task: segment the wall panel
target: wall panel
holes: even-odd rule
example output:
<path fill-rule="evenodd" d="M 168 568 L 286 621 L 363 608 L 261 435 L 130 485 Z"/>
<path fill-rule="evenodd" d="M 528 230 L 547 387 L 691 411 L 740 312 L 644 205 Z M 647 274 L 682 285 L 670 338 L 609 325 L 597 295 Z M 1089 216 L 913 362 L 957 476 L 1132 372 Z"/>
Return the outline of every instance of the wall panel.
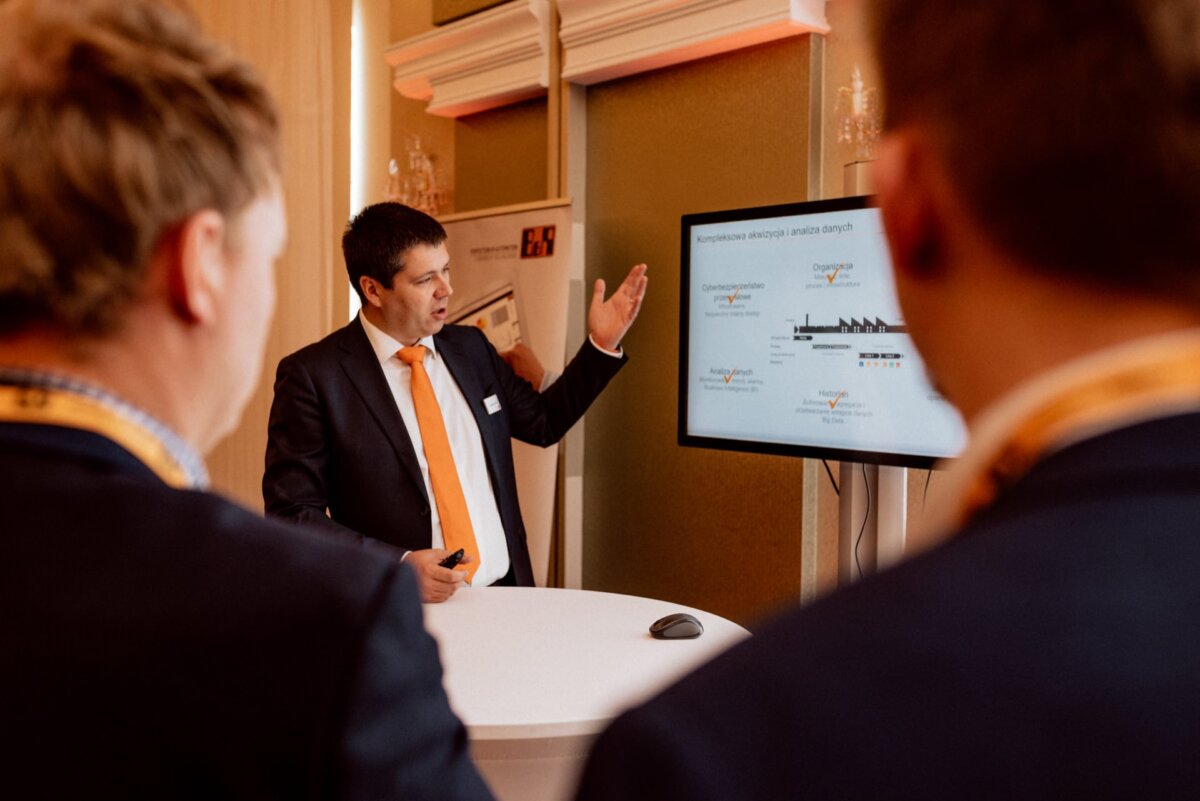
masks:
<path fill-rule="evenodd" d="M 632 263 L 645 260 L 650 266 L 650 288 L 642 314 L 625 342 L 631 361 L 586 417 L 584 587 L 650 596 L 704 608 L 746 624 L 799 596 L 802 460 L 682 448 L 676 446 L 679 302 L 679 216 L 690 212 L 803 200 L 807 192 L 810 37 L 799 37 L 590 87 L 588 97 L 587 277 L 617 282 Z"/>
<path fill-rule="evenodd" d="M 328 332 L 334 315 L 334 285 L 335 233 L 344 222 L 348 195 L 348 171 L 340 160 L 349 158 L 344 137 L 338 138 L 335 128 L 336 110 L 349 105 L 341 102 L 347 89 L 351 0 L 263 0 L 249 4 L 240 0 L 194 0 L 193 7 L 209 34 L 231 46 L 258 69 L 278 102 L 283 127 L 284 187 L 289 227 L 288 247 L 276 267 L 278 293 L 276 315 L 267 346 L 263 374 L 239 427 L 208 457 L 215 487 L 254 509 L 262 510 L 261 481 L 274 368 L 281 357 Z"/>
<path fill-rule="evenodd" d="M 509 106 L 458 118 L 455 122 L 455 211 L 462 212 L 546 199 L 547 151 L 547 102 L 545 98 L 538 98 Z"/>

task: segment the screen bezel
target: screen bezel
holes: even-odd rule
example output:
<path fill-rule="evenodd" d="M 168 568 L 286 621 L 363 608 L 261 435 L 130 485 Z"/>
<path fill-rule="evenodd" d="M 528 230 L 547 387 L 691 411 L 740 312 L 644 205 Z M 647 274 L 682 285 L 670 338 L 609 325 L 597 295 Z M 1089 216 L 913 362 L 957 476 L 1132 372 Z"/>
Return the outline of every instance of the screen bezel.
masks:
<path fill-rule="evenodd" d="M 809 201 L 687 214 L 681 216 L 679 384 L 677 441 L 680 446 L 721 450 L 927 469 L 954 458 L 896 452 L 830 448 L 823 446 L 708 437 L 692 435 L 687 432 L 690 301 L 690 281 L 691 229 L 698 225 L 866 209 L 872 206 L 870 196 L 863 195 L 827 200 Z"/>

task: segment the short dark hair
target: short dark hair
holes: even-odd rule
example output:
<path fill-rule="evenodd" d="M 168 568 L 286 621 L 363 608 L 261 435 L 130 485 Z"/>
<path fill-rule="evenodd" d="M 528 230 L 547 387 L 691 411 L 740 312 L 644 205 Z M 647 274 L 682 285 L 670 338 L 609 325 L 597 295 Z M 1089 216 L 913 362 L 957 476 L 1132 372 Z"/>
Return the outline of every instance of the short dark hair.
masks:
<path fill-rule="evenodd" d="M 193 17 L 180 4 L 158 0 L 9 0 L 0 3 L 0 248 L 0 335 L 39 325 L 76 337 L 108 334 L 119 327 L 122 314 L 143 283 L 150 256 L 162 238 L 193 213 L 211 207 L 232 218 L 278 181 L 280 149 L 276 108 L 256 74 L 247 64 L 203 36 Z"/>
<path fill-rule="evenodd" d="M 383 202 L 366 207 L 348 223 L 342 238 L 342 247 L 350 282 L 361 299 L 365 301 L 360 285 L 360 277 L 368 276 L 388 287 L 392 287 L 395 275 L 404 269 L 404 257 L 409 250 L 420 245 L 435 247 L 445 242 L 447 235 L 442 225 L 428 214 L 396 202 Z"/>
<path fill-rule="evenodd" d="M 1087 281 L 1200 298 L 1200 67 L 1200 2 L 1189 0 L 871 0 L 871 31 L 882 74 L 888 129 L 918 125 L 930 131 L 970 212 L 1003 250 L 1021 260 Z"/>

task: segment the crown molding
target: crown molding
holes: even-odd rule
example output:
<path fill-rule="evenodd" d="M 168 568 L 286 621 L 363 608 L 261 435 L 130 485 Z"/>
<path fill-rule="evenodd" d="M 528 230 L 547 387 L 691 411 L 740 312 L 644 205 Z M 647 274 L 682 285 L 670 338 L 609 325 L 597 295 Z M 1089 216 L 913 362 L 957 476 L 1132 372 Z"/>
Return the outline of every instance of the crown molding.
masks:
<path fill-rule="evenodd" d="M 730 51 L 786 37 L 815 32 L 829 33 L 824 0 L 558 0 L 563 58 L 562 78 L 574 83 L 591 84 Z"/>
<path fill-rule="evenodd" d="M 426 111 L 439 116 L 457 117 L 517 102 L 544 93 L 549 83 L 551 24 L 550 0 L 511 0 L 505 4 L 392 45 L 385 52 L 387 63 L 393 68 L 393 86 L 404 97 L 430 102 Z"/>

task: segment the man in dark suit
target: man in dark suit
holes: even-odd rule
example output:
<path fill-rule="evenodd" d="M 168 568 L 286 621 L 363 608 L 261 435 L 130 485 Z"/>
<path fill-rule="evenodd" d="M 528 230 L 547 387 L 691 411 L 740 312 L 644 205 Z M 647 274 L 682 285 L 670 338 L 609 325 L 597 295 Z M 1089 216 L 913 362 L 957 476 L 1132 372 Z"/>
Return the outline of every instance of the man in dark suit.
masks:
<path fill-rule="evenodd" d="M 1195 575 L 1200 556 L 1200 5 L 1194 0 L 877 0 L 869 5 L 889 116 L 875 177 L 906 321 L 935 381 L 969 420 L 971 443 L 941 483 L 949 490 L 933 524 L 941 544 L 906 563 L 763 628 L 756 636 L 619 720 L 600 738 L 583 779 L 580 799 L 970 798 L 974 799 L 1189 798 L 1200 796 L 1200 637 L 1200 590 Z"/>
<path fill-rule="evenodd" d="M 273 264 L 285 240 L 276 111 L 250 68 L 204 38 L 177 6 L 148 0 L 10 0 L 0 6 L 0 442 L 0 676 L 0 796 L 16 799 L 272 799 L 491 798 L 468 758 L 465 731 L 447 705 L 435 644 L 423 629 L 416 583 L 408 569 L 366 551 L 267 520 L 209 493 L 202 454 L 234 426 L 257 380 L 273 298 Z"/>
<path fill-rule="evenodd" d="M 476 327 L 445 325 L 451 286 L 445 229 L 431 216 L 397 203 L 380 203 L 364 209 L 347 227 L 342 244 L 350 280 L 363 302 L 360 316 L 344 328 L 282 360 L 277 371 L 263 486 L 267 514 L 312 525 L 373 544 L 386 543 L 402 550 L 398 556 L 417 569 L 426 601 L 445 601 L 473 572 L 472 585 L 534 583 L 516 489 L 510 438 L 548 447 L 564 435 L 627 360 L 618 345 L 638 313 L 646 287 L 645 265 L 636 265 L 610 299 L 604 300 L 604 282 L 598 280 L 589 314 L 590 337 L 557 380 L 542 394 L 512 370 Z M 420 369 L 427 374 L 436 400 L 435 412 L 452 452 L 448 490 L 430 466 L 428 420 L 420 421 L 413 367 L 403 361 L 401 350 L 421 345 Z M 438 563 L 462 543 L 447 535 L 447 522 L 469 526 L 468 556 L 457 570 Z M 459 490 L 466 512 L 446 508 L 446 496 Z"/>

